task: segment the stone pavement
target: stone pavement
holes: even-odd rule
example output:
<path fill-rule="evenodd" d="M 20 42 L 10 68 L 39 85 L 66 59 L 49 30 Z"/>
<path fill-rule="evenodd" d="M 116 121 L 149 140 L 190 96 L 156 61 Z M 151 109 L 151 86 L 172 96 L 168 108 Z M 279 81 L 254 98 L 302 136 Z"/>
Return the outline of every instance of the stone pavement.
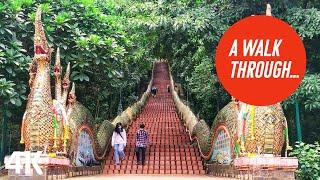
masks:
<path fill-rule="evenodd" d="M 89 176 L 77 177 L 69 178 L 69 180 L 92 180 L 90 179 L 99 180 L 109 180 L 107 179 L 114 180 L 225 180 L 223 179 L 233 180 L 233 178 L 216 177 L 208 176 L 199 176 L 179 175 L 134 175 L 130 174 L 132 175 L 107 175 Z"/>

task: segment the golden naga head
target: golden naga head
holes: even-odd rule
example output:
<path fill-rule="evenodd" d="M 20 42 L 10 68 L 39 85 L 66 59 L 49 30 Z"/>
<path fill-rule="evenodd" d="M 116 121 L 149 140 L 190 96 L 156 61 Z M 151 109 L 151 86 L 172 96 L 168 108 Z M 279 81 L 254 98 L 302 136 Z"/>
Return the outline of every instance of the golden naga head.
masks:
<path fill-rule="evenodd" d="M 54 69 L 54 74 L 56 77 L 60 77 L 61 73 L 61 65 L 60 54 L 60 50 L 58 46 L 57 50 L 56 59 Z"/>
<path fill-rule="evenodd" d="M 62 86 L 64 90 L 69 90 L 70 84 L 70 78 L 69 80 L 70 72 L 70 61 L 67 66 L 66 72 L 64 78 L 63 79 Z"/>
<path fill-rule="evenodd" d="M 34 25 L 35 25 L 34 44 L 34 51 L 36 60 L 42 60 L 49 61 L 50 52 L 50 48 L 45 35 L 41 19 L 41 10 L 40 6 L 39 6 L 36 13 L 35 21 Z"/>
<path fill-rule="evenodd" d="M 72 88 L 68 96 L 68 102 L 71 106 L 72 105 L 76 102 L 75 87 L 75 83 L 73 83 L 72 86 Z"/>
<path fill-rule="evenodd" d="M 272 16 L 271 9 L 272 11 L 271 6 L 270 4 L 269 4 L 267 4 L 266 12 L 266 16 Z"/>

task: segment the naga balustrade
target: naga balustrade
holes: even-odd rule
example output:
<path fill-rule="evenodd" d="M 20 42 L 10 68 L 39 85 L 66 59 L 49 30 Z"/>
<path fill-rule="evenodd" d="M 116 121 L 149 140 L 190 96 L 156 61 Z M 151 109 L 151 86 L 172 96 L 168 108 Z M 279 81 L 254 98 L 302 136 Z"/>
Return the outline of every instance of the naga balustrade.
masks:
<path fill-rule="evenodd" d="M 46 38 L 41 19 L 41 10 L 39 5 L 36 14 L 35 22 L 34 51 L 34 58 L 30 64 L 29 71 L 30 78 L 29 81 L 30 91 L 25 112 L 23 117 L 21 131 L 21 143 L 25 145 L 25 151 L 41 151 L 44 157 L 56 158 L 60 160 L 64 158 L 70 161 L 70 167 L 79 167 L 87 164 L 96 165 L 105 159 L 106 154 L 110 148 L 110 141 L 115 125 L 120 122 L 126 127 L 136 118 L 146 103 L 151 91 L 151 87 L 153 83 L 153 74 L 147 88 L 139 100 L 125 110 L 112 121 L 106 120 L 97 128 L 94 123 L 93 117 L 87 108 L 76 100 L 75 86 L 74 82 L 70 91 L 70 64 L 69 64 L 62 80 L 62 71 L 59 48 L 57 51 L 54 69 L 55 83 L 55 99 L 52 99 L 50 81 L 50 67 L 51 55 L 53 51 Z M 55 164 L 46 169 L 47 166 L 42 166 L 43 170 L 48 170 L 49 174 L 56 172 L 60 174 L 66 169 L 71 170 L 62 165 Z M 18 174 L 11 174 L 18 176 Z"/>

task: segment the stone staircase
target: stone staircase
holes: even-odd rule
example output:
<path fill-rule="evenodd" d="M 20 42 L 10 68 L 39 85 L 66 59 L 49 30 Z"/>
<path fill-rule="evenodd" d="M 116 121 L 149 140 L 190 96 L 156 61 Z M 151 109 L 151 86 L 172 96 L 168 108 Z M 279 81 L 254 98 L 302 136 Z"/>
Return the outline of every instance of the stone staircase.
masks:
<path fill-rule="evenodd" d="M 161 62 L 155 64 L 154 75 L 154 85 L 159 89 L 156 97 L 150 96 L 145 107 L 135 121 L 133 121 L 128 130 L 127 135 L 128 141 L 125 149 L 126 159 L 121 162 L 121 165 L 114 165 L 113 156 L 113 150 L 110 151 L 106 159 L 104 170 L 104 174 L 175 174 L 204 175 L 205 171 L 198 148 L 190 145 L 189 136 L 179 118 L 172 98 L 171 93 L 167 92 L 167 86 L 169 83 L 168 64 Z M 140 165 L 136 165 L 136 156 L 134 151 L 135 145 L 135 135 L 141 123 L 146 125 L 145 129 L 149 134 L 149 139 L 151 143 L 146 152 L 146 161 L 144 166 Z"/>

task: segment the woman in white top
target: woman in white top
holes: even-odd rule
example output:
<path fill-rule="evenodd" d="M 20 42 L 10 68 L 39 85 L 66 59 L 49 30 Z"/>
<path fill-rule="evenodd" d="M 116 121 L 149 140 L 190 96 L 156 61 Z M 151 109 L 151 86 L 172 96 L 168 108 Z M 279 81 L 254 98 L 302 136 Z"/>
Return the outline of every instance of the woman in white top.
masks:
<path fill-rule="evenodd" d="M 124 149 L 126 145 L 127 141 L 126 133 L 124 129 L 123 128 L 121 123 L 117 123 L 112 136 L 112 140 L 111 144 L 114 149 L 114 156 L 115 164 L 118 165 L 120 164 L 119 158 L 120 156 L 122 160 L 126 158 L 125 157 Z"/>

